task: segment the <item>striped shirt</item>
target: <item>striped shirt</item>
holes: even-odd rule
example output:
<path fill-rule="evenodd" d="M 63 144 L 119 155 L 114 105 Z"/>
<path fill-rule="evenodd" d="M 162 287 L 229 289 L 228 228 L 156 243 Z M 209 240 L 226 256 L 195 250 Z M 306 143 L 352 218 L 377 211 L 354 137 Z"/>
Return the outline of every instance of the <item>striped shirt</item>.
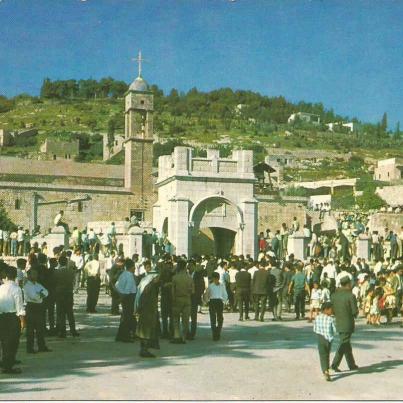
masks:
<path fill-rule="evenodd" d="M 314 333 L 322 335 L 327 341 L 332 342 L 336 332 L 335 321 L 334 317 L 321 313 L 315 318 L 314 325 Z"/>

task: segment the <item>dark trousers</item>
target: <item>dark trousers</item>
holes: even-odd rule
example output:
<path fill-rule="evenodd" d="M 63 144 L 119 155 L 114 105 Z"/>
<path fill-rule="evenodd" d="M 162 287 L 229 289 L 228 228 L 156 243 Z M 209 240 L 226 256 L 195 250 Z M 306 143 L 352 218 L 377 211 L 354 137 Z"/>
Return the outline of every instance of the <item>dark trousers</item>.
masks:
<path fill-rule="evenodd" d="M 299 319 L 301 315 L 302 318 L 306 317 L 305 316 L 305 292 L 304 290 L 300 291 L 296 290 L 295 292 L 294 290 L 294 299 L 295 311 L 297 319 Z"/>
<path fill-rule="evenodd" d="M 239 314 L 240 318 L 243 318 L 243 315 L 245 311 L 245 317 L 248 318 L 249 313 L 250 293 L 249 289 L 239 289 L 237 290 L 236 291 L 236 295 L 239 308 Z"/>
<path fill-rule="evenodd" d="M 45 324 L 44 305 L 35 303 L 27 303 L 26 310 L 26 329 L 27 351 L 34 351 L 34 346 L 35 334 L 37 341 L 39 351 L 46 348 L 45 339 Z"/>
<path fill-rule="evenodd" d="M 0 338 L 2 350 L 2 354 L 3 368 L 7 370 L 11 369 L 15 363 L 16 356 L 18 349 L 21 331 L 20 322 L 19 318 L 17 317 L 15 313 L 4 313 L 0 315 Z"/>
<path fill-rule="evenodd" d="M 161 309 L 162 331 L 163 335 L 173 337 L 173 325 L 172 302 L 172 293 L 171 288 L 161 288 Z"/>
<path fill-rule="evenodd" d="M 66 336 L 66 316 L 69 323 L 70 332 L 74 334 L 76 330 L 75 327 L 75 320 L 73 310 L 73 292 L 64 292 L 60 293 L 56 296 L 57 314 L 57 328 L 59 335 Z"/>
<path fill-rule="evenodd" d="M 223 313 L 224 305 L 222 300 L 220 299 L 211 299 L 209 303 L 209 307 L 210 321 L 212 333 L 214 339 L 218 339 L 220 336 L 223 324 Z"/>
<path fill-rule="evenodd" d="M 193 338 L 195 337 L 197 329 L 197 322 L 198 306 L 200 305 L 201 297 L 198 295 L 192 295 L 191 300 L 190 321 L 191 321 L 190 328 L 189 336 Z"/>
<path fill-rule="evenodd" d="M 111 313 L 116 315 L 119 314 L 120 295 L 119 294 L 114 287 L 114 285 L 112 285 L 111 290 L 111 297 L 112 301 L 111 302 Z"/>
<path fill-rule="evenodd" d="M 318 341 L 318 347 L 320 362 L 322 372 L 328 371 L 330 366 L 330 360 L 331 342 L 329 342 L 326 338 L 319 334 L 317 335 Z"/>
<path fill-rule="evenodd" d="M 263 294 L 256 294 L 254 295 L 255 303 L 255 319 L 258 319 L 263 320 L 266 309 L 267 299 L 267 295 Z"/>
<path fill-rule="evenodd" d="M 228 297 L 229 305 L 232 311 L 234 311 L 236 308 L 237 303 L 235 293 L 236 283 L 230 283 L 226 286 Z"/>
<path fill-rule="evenodd" d="M 49 330 L 52 330 L 51 331 L 55 329 L 55 313 L 56 301 L 54 295 L 50 294 L 49 294 L 44 303 L 45 303 L 45 315 L 44 313 L 45 321 L 45 326 L 46 324 L 46 316 L 48 322 Z"/>
<path fill-rule="evenodd" d="M 356 365 L 353 355 L 352 348 L 350 340 L 352 333 L 341 332 L 343 333 L 339 333 L 339 345 L 335 355 L 333 359 L 332 367 L 337 368 L 340 364 L 344 356 L 345 356 L 349 369 Z"/>
<path fill-rule="evenodd" d="M 116 337 L 116 341 L 126 341 L 130 340 L 132 332 L 135 335 L 136 325 L 134 314 L 134 308 L 135 294 L 122 294 L 121 297 L 122 310 L 119 328 Z"/>
<path fill-rule="evenodd" d="M 87 280 L 87 312 L 95 312 L 95 310 L 98 300 L 100 288 L 100 278 L 98 277 L 88 277 Z"/>

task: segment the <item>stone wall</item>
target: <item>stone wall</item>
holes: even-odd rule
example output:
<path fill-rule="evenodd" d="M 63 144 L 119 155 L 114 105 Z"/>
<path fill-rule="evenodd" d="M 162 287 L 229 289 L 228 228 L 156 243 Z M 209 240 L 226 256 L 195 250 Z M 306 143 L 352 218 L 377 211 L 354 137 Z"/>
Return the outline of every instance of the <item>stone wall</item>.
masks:
<path fill-rule="evenodd" d="M 400 234 L 401 228 L 403 225 L 403 213 L 375 213 L 369 217 L 368 225 L 371 231 L 379 231 L 384 236 L 384 228 L 388 228 Z"/>
<path fill-rule="evenodd" d="M 42 206 L 38 206 L 38 223 L 43 230 L 53 227 L 53 219 L 59 210 L 64 210 L 65 214 L 65 221 L 71 226 L 77 226 L 83 229 L 89 221 L 118 221 L 130 216 L 130 210 L 144 210 L 145 220 L 150 222 L 152 219 L 151 209 L 156 200 L 156 194 L 153 192 L 147 194 L 143 201 L 137 196 L 129 192 L 116 188 L 112 190 L 97 187 L 77 189 L 69 189 L 53 187 L 47 189 L 42 187 L 34 188 L 24 187 L 16 187 L 0 188 L 0 199 L 13 222 L 22 225 L 26 228 L 32 229 L 33 221 L 33 195 L 35 191 L 46 201 L 70 200 L 79 198 L 83 198 L 88 194 L 91 198 L 91 200 L 78 203 L 69 204 L 65 203 Z"/>
<path fill-rule="evenodd" d="M 258 232 L 264 232 L 268 229 L 275 231 L 281 228 L 282 223 L 286 223 L 288 227 L 290 227 L 294 217 L 297 217 L 301 227 L 306 223 L 308 218 L 305 207 L 306 203 L 305 198 L 290 198 L 286 200 L 280 201 L 264 196 L 258 196 L 257 198 L 259 202 L 258 207 Z"/>
<path fill-rule="evenodd" d="M 389 205 L 393 207 L 403 206 L 403 185 L 398 185 L 394 186 L 386 186 L 382 188 L 378 188 L 376 189 L 376 193 Z"/>

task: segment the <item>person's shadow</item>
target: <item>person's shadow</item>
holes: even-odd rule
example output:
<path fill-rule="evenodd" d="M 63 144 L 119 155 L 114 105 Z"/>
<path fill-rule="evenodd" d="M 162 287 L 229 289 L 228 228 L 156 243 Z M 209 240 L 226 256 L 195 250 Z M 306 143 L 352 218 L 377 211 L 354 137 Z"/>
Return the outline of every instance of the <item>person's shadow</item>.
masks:
<path fill-rule="evenodd" d="M 359 368 L 357 371 L 352 371 L 344 373 L 336 373 L 335 381 L 349 376 L 384 372 L 390 369 L 397 368 L 403 364 L 403 360 L 389 360 L 387 361 L 383 361 Z"/>

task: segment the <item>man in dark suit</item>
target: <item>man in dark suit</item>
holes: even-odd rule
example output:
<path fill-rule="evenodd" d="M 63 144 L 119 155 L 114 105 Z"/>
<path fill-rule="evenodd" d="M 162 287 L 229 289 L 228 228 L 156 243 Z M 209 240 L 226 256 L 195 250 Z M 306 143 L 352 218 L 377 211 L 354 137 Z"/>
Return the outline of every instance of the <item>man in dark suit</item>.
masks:
<path fill-rule="evenodd" d="M 254 297 L 255 303 L 255 320 L 264 321 L 264 316 L 266 308 L 267 299 L 269 288 L 269 274 L 265 267 L 266 262 L 262 260 L 259 264 L 259 269 L 254 273 L 252 281 L 252 293 Z"/>
<path fill-rule="evenodd" d="M 236 297 L 238 301 L 239 309 L 239 320 L 241 321 L 245 320 L 243 318 L 244 308 L 245 306 L 245 319 L 249 319 L 249 306 L 251 286 L 251 275 L 246 269 L 246 265 L 243 265 L 238 273 L 237 273 L 235 278 L 236 282 Z"/>
<path fill-rule="evenodd" d="M 276 261 L 273 260 L 271 263 L 272 267 L 269 273 L 270 285 L 270 304 L 272 309 L 273 315 L 273 321 L 282 320 L 282 310 L 283 296 L 282 292 L 284 285 L 284 280 L 283 271 L 277 265 Z"/>
<path fill-rule="evenodd" d="M 339 335 L 340 343 L 337 351 L 334 357 L 331 368 L 336 372 L 340 372 L 338 367 L 344 355 L 345 356 L 349 369 L 352 370 L 358 369 L 354 359 L 350 339 L 355 327 L 355 322 L 354 318 L 358 315 L 357 301 L 351 290 L 351 279 L 347 276 L 341 279 L 340 282 L 341 287 L 336 290 L 331 299 L 336 320 L 336 328 Z"/>
<path fill-rule="evenodd" d="M 204 292 L 205 288 L 204 275 L 205 277 L 205 271 L 201 265 L 201 260 L 199 256 L 196 260 L 192 273 L 189 269 L 189 271 L 194 281 L 194 292 L 191 297 L 191 319 L 190 332 L 187 338 L 189 340 L 194 340 L 196 334 L 197 328 L 197 319 L 198 307 L 202 305 L 202 296 Z"/>

